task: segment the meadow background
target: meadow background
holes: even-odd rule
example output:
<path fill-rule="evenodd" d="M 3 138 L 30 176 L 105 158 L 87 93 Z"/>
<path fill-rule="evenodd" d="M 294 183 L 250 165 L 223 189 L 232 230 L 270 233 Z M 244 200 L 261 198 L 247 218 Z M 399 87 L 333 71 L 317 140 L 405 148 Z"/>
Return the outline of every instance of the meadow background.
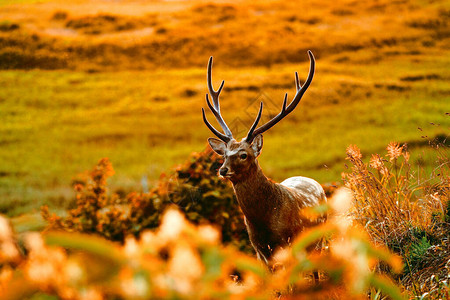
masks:
<path fill-rule="evenodd" d="M 11 219 L 19 231 L 46 226 L 39 214 L 42 205 L 63 216 L 79 201 L 71 185 L 80 181 L 77 175 L 91 169 L 101 158 L 108 157 L 116 173 L 108 179 L 109 193 L 123 196 L 157 186 L 174 172 L 174 167 L 188 160 L 192 152 L 200 152 L 207 148 L 206 139 L 212 135 L 201 120 L 201 107 L 205 107 L 206 65 L 209 57 L 214 56 L 213 83 L 216 88 L 225 79 L 225 86 L 221 96 L 222 114 L 238 138 L 244 137 L 262 100 L 265 104 L 264 121 L 280 110 L 285 91 L 291 98 L 295 91 L 294 72 L 298 70 L 301 81 L 306 78 L 309 65 L 307 50 L 311 50 L 316 58 L 316 71 L 313 82 L 295 111 L 264 136 L 265 148 L 259 160 L 266 175 L 277 181 L 296 175 L 312 177 L 328 187 L 342 185 L 342 172 L 352 172 L 345 149 L 352 144 L 358 145 L 363 155 L 382 153 L 391 141 L 407 144 L 410 165 L 426 178 L 436 170 L 437 144 L 448 158 L 450 118 L 450 3 L 446 1 L 384 1 L 232 1 L 25 1 L 0 1 L 0 212 Z"/>
<path fill-rule="evenodd" d="M 317 58 L 317 68 L 313 83 L 296 111 L 265 136 L 265 146 L 260 162 L 267 175 L 277 181 L 298 174 L 312 177 L 323 183 L 339 181 L 344 167 L 345 149 L 350 144 L 357 144 L 366 154 L 381 151 L 390 141 L 407 142 L 415 162 L 426 166 L 431 160 L 422 150 L 435 136 L 445 140 L 449 127 L 449 76 L 450 70 L 448 1 L 371 1 L 362 3 L 347 1 L 319 1 L 307 3 L 259 2 L 212 2 L 205 4 L 189 1 L 70 1 L 58 2 L 34 1 L 15 5 L 4 1 L 1 9 L 0 90 L 1 136 L 0 174 L 1 212 L 13 215 L 27 212 L 45 203 L 56 207 L 65 206 L 73 196 L 70 183 L 73 176 L 90 168 L 102 157 L 109 157 L 118 173 L 111 181 L 112 189 L 140 190 L 143 175 L 152 183 L 173 166 L 185 160 L 191 152 L 204 150 L 210 133 L 201 119 L 201 107 L 205 107 L 206 66 L 209 56 L 214 56 L 213 80 L 216 87 L 222 79 L 226 81 L 221 99 L 224 117 L 230 124 L 238 117 L 238 138 L 243 137 L 257 110 L 259 101 L 266 101 L 267 112 L 278 113 L 285 92 L 294 95 L 294 72 L 298 71 L 301 78 L 305 79 L 308 71 L 307 49 L 311 49 Z"/>

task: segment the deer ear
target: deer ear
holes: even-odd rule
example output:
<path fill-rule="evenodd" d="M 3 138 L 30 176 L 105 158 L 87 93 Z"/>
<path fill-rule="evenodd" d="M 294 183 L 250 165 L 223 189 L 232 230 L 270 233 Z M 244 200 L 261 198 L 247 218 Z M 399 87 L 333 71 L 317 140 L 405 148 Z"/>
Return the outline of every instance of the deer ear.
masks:
<path fill-rule="evenodd" d="M 221 140 L 214 138 L 209 138 L 208 140 L 209 144 L 213 150 L 213 151 L 222 156 L 225 154 L 226 146 L 226 144 Z"/>
<path fill-rule="evenodd" d="M 258 134 L 254 139 L 251 146 L 255 154 L 255 157 L 258 157 L 260 155 L 263 145 L 263 138 L 262 134 Z"/>

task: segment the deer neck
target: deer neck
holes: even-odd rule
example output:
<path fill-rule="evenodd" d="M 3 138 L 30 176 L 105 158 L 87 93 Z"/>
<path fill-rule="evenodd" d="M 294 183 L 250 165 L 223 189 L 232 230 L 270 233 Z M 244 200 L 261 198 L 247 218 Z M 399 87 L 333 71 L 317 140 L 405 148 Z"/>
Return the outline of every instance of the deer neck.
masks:
<path fill-rule="evenodd" d="M 266 222 L 277 205 L 280 191 L 277 190 L 276 184 L 264 175 L 257 161 L 255 161 L 255 165 L 250 168 L 248 174 L 241 180 L 237 182 L 233 182 L 233 187 L 239 204 L 247 220 L 253 223 L 257 223 Z"/>

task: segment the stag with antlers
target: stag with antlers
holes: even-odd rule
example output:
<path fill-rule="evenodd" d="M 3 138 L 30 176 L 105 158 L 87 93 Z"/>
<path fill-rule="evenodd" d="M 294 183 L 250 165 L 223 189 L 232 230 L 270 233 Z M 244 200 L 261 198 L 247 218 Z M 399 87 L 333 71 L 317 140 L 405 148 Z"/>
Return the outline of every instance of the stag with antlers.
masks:
<path fill-rule="evenodd" d="M 308 216 L 303 213 L 305 208 L 316 206 L 326 202 L 325 192 L 319 183 L 312 179 L 298 176 L 289 178 L 280 183 L 276 183 L 264 176 L 257 159 L 261 152 L 263 144 L 263 133 L 271 128 L 293 111 L 312 82 L 315 68 L 315 60 L 312 52 L 308 51 L 310 62 L 310 69 L 306 82 L 301 86 L 297 72 L 295 73 L 296 93 L 292 101 L 287 105 L 287 92 L 285 95 L 281 110 L 278 114 L 265 124 L 257 127 L 261 117 L 264 104 L 261 102 L 258 114 L 246 137 L 239 142 L 235 140 L 230 130 L 221 115 L 219 101 L 219 97 L 224 85 L 224 80 L 216 92 L 212 85 L 212 56 L 209 60 L 207 71 L 207 82 L 209 93 L 205 95 L 207 104 L 223 131 L 223 133 L 212 126 L 207 120 L 204 109 L 202 108 L 203 119 L 206 125 L 218 138 L 209 138 L 208 141 L 212 149 L 225 160 L 218 173 L 232 183 L 239 204 L 245 217 L 244 219 L 251 243 L 255 250 L 259 259 L 270 265 L 272 255 L 277 248 L 288 246 L 296 236 L 305 229 L 325 221 L 326 215 L 314 217 Z M 317 272 L 313 276 L 316 280 Z"/>

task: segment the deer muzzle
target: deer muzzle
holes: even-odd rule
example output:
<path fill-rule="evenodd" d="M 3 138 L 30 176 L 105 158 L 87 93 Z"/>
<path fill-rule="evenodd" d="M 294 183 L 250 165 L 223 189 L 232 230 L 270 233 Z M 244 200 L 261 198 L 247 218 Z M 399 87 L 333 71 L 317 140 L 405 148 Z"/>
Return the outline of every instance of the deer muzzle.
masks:
<path fill-rule="evenodd" d="M 226 176 L 228 172 L 228 168 L 227 167 L 223 167 L 219 169 L 219 174 L 222 176 Z"/>

